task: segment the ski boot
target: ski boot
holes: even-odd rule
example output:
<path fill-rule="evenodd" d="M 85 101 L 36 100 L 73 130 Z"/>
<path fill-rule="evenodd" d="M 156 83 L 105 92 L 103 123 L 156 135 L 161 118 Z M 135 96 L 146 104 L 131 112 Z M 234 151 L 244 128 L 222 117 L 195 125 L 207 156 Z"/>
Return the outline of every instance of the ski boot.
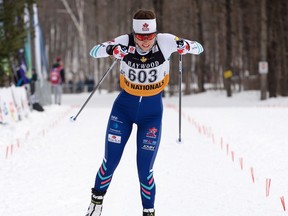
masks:
<path fill-rule="evenodd" d="M 143 216 L 155 216 L 155 209 L 151 208 L 152 209 L 144 209 L 143 212 Z"/>
<path fill-rule="evenodd" d="M 103 192 L 97 191 L 92 188 L 91 202 L 88 208 L 88 210 L 85 216 L 99 216 L 101 215 L 103 204 L 102 206 L 104 196 L 106 192 L 106 191 Z"/>

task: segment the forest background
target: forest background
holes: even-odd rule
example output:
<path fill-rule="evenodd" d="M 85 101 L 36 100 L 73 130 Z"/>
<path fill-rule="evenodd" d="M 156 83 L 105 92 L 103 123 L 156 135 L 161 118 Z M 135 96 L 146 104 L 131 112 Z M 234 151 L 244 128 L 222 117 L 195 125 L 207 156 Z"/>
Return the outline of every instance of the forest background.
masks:
<path fill-rule="evenodd" d="M 50 67 L 57 56 L 61 56 L 65 65 L 67 80 L 74 82 L 91 78 L 97 82 L 112 62 L 112 58 L 99 59 L 95 60 L 89 56 L 89 50 L 95 45 L 109 40 L 115 37 L 132 31 L 132 16 L 139 9 L 151 9 L 155 11 L 157 16 L 158 32 L 171 33 L 181 37 L 200 42 L 204 48 L 205 52 L 201 56 L 187 55 L 183 56 L 183 72 L 184 94 L 190 94 L 196 92 L 202 92 L 208 89 L 227 89 L 227 96 L 231 96 L 233 91 L 261 89 L 261 99 L 266 99 L 266 89 L 269 97 L 288 96 L 288 1 L 282 0 L 157 0 L 42 0 L 38 2 L 39 19 L 44 38 L 47 57 Z M 172 95 L 178 82 L 179 62 L 178 54 L 172 54 L 171 59 L 171 77 L 169 89 Z M 111 92 L 117 90 L 118 84 L 118 68 L 115 68 L 103 84 L 103 88 L 107 89 Z M 259 63 L 268 63 L 268 73 L 259 73 Z"/>

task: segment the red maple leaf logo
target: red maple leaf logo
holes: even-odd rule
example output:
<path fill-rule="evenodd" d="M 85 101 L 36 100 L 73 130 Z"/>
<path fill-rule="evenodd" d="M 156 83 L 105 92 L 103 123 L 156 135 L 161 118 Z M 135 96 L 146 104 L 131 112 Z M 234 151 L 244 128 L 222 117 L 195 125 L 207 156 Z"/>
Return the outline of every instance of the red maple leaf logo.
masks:
<path fill-rule="evenodd" d="M 144 28 L 148 28 L 149 24 L 145 23 L 143 25 Z"/>
<path fill-rule="evenodd" d="M 142 29 L 144 31 L 149 31 L 149 24 L 148 23 L 144 23 Z"/>

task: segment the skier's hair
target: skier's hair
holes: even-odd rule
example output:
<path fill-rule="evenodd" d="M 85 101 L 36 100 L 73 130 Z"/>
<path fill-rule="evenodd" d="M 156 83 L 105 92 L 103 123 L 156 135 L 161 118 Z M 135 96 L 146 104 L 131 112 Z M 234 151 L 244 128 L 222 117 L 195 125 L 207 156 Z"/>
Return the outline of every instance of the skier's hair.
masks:
<path fill-rule="evenodd" d="M 137 11 L 136 12 L 133 17 L 133 19 L 155 19 L 156 17 L 156 13 L 155 15 L 154 11 L 150 10 L 145 10 L 141 9 Z"/>

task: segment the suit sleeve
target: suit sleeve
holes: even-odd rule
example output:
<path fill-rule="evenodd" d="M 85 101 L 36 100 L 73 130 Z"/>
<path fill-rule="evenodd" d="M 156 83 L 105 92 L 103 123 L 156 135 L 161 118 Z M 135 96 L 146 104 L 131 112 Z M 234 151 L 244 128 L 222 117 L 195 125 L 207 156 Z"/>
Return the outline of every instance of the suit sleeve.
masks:
<path fill-rule="evenodd" d="M 110 41 L 107 41 L 103 43 L 96 45 L 90 50 L 90 56 L 94 58 L 100 58 L 107 57 L 109 56 L 106 51 L 107 46 L 110 45 L 115 45 L 120 44 L 125 46 L 129 46 L 128 45 L 129 38 L 128 35 L 121 35 Z"/>
<path fill-rule="evenodd" d="M 159 46 L 163 53 L 165 57 L 165 58 L 169 58 L 172 53 L 177 52 L 177 47 L 176 40 L 178 37 L 172 34 L 166 33 L 159 33 L 157 36 L 157 41 L 159 45 Z M 204 51 L 203 47 L 199 42 L 193 41 L 187 39 L 183 39 L 189 46 L 188 53 L 191 54 L 197 55 L 203 52 Z"/>
<path fill-rule="evenodd" d="M 188 53 L 197 55 L 201 54 L 204 50 L 203 46 L 198 42 L 194 41 L 189 41 L 191 40 L 184 39 L 186 43 L 190 44 L 189 45 L 189 48 Z"/>

